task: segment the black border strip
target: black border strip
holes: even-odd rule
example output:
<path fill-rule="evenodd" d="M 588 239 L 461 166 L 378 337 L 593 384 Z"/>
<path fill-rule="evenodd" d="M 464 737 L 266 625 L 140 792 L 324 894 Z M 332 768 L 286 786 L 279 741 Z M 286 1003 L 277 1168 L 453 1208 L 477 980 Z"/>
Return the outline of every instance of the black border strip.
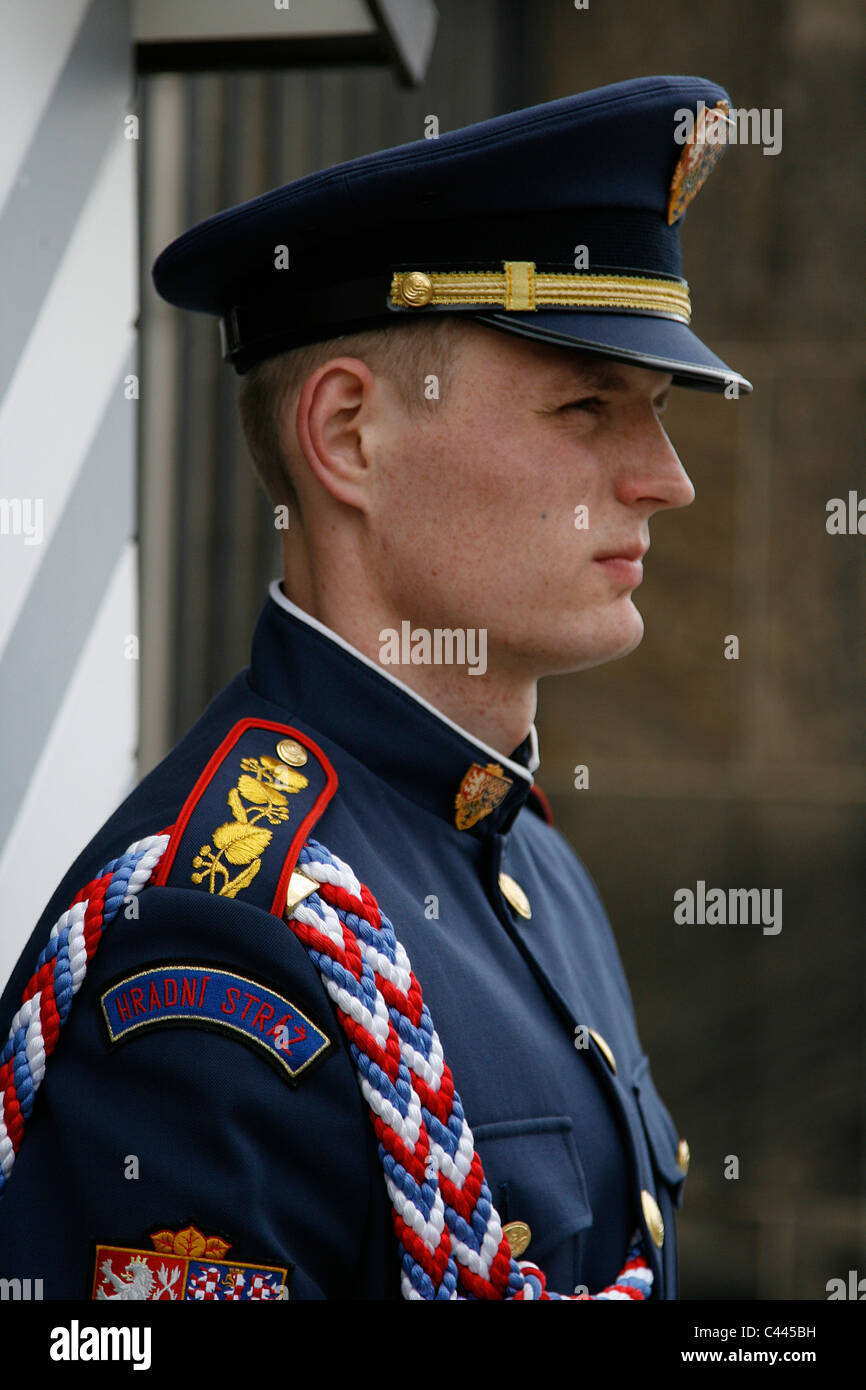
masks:
<path fill-rule="evenodd" d="M 139 42 L 135 45 L 136 70 L 140 74 L 179 72 L 288 69 L 354 65 L 391 65 L 393 57 L 381 33 L 314 37 L 251 39 L 212 39 L 206 40 Z"/>

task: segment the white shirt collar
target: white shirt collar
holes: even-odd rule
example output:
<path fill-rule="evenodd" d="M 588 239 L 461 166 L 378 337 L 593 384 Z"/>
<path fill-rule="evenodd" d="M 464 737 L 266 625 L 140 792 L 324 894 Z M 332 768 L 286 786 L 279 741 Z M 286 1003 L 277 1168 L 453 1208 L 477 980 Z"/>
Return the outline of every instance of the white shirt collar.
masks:
<path fill-rule="evenodd" d="M 278 605 L 297 619 L 311 627 L 388 680 L 456 733 L 482 750 L 488 757 L 526 780 L 532 782 L 534 773 L 540 764 L 537 731 L 534 722 L 530 727 L 530 759 L 527 767 L 505 756 L 460 726 L 387 670 L 373 661 L 330 628 L 304 611 L 286 597 L 281 587 L 281 581 L 277 579 L 270 584 L 270 596 Z"/>

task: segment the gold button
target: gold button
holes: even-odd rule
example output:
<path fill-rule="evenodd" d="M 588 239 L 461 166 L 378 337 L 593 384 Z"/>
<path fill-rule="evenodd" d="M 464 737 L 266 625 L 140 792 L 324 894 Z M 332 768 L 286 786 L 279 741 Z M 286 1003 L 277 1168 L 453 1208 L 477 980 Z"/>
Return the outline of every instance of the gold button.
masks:
<path fill-rule="evenodd" d="M 288 765 L 295 767 L 300 767 L 306 764 L 308 760 L 307 750 L 296 740 L 289 738 L 284 738 L 277 746 L 276 751 L 279 758 Z"/>
<path fill-rule="evenodd" d="M 609 1045 L 600 1033 L 593 1029 L 588 1029 L 589 1033 L 595 1041 L 612 1072 L 615 1075 L 617 1071 L 616 1060 L 613 1052 Z"/>
<path fill-rule="evenodd" d="M 531 1241 L 531 1229 L 527 1223 L 520 1221 L 514 1221 L 508 1223 L 502 1228 L 513 1257 L 518 1258 L 525 1252 Z"/>
<path fill-rule="evenodd" d="M 419 271 L 414 271 L 403 275 L 399 283 L 399 297 L 402 302 L 409 307 L 423 307 L 430 303 L 433 297 L 433 283 L 429 276 Z"/>
<path fill-rule="evenodd" d="M 664 1225 L 660 1210 L 655 1200 L 649 1191 L 642 1189 L 641 1200 L 644 1217 L 650 1235 L 655 1245 L 660 1248 L 664 1240 Z"/>
<path fill-rule="evenodd" d="M 526 919 L 530 919 L 532 914 L 529 901 L 523 889 L 511 876 L 504 872 L 500 872 L 498 880 L 500 890 L 508 902 L 517 913 Z"/>
<path fill-rule="evenodd" d="M 684 1175 L 688 1173 L 690 1162 L 690 1150 L 688 1142 L 684 1139 L 680 1139 L 677 1151 L 677 1163 Z"/>

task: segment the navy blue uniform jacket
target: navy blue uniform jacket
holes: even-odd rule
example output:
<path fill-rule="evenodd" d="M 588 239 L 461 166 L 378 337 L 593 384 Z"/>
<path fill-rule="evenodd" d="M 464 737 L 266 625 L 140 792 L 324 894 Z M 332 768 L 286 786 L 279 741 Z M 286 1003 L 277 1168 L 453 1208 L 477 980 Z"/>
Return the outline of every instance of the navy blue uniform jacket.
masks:
<path fill-rule="evenodd" d="M 530 1257 L 545 1270 L 549 1287 L 565 1294 L 581 1283 L 594 1293 L 617 1277 L 632 1233 L 640 1226 L 655 1275 L 654 1297 L 677 1297 L 675 1217 L 684 1179 L 677 1162 L 678 1134 L 654 1086 L 613 935 L 593 882 L 532 791 L 529 742 L 504 760 L 272 593 L 257 626 L 250 665 L 217 697 L 182 741 L 124 802 L 74 864 L 48 905 L 2 997 L 4 1036 L 51 927 L 79 889 L 134 841 L 172 826 L 214 752 L 240 720 L 258 720 L 289 727 L 314 740 L 338 777 L 338 786 L 310 832 L 367 883 L 406 947 L 441 1039 L 502 1220 L 531 1227 Z M 180 858 L 167 884 L 143 890 L 136 918 L 120 913 L 97 950 L 49 1064 L 0 1208 L 0 1277 L 43 1279 L 44 1298 L 90 1298 L 95 1242 L 147 1250 L 151 1231 L 194 1226 L 231 1242 L 230 1260 L 290 1267 L 290 1298 L 399 1298 L 399 1262 L 377 1145 L 343 1034 L 313 963 L 282 920 L 245 892 L 231 899 L 195 885 Z M 259 1049 L 225 1028 L 142 1027 L 111 1047 L 100 1001 L 109 985 L 155 964 L 223 970 L 277 992 L 335 1044 L 293 1087 Z M 513 781 L 503 802 L 467 830 L 455 825 L 455 796 L 469 767 L 496 761 Z M 201 792 L 202 824 L 216 827 L 227 815 L 225 787 Z M 531 918 L 519 916 L 499 888 L 502 870 L 518 882 L 530 900 Z M 654 1195 L 666 1229 L 660 1249 L 647 1232 L 641 1195 Z M 581 1024 L 601 1036 L 615 1058 L 616 1073 L 594 1039 L 579 1047 Z"/>

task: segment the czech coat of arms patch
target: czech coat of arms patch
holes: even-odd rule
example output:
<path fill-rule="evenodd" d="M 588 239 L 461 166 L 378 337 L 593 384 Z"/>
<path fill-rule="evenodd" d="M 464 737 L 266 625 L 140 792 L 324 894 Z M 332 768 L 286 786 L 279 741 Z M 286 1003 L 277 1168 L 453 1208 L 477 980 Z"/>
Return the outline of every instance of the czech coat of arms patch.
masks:
<path fill-rule="evenodd" d="M 164 1230 L 151 1234 L 152 1250 L 99 1244 L 96 1248 L 92 1296 L 93 1300 L 148 1301 L 226 1301 L 275 1300 L 288 1298 L 289 1268 L 246 1264 L 224 1258 L 230 1249 L 230 1243 L 218 1237 L 206 1237 L 193 1225 L 176 1232 Z"/>

